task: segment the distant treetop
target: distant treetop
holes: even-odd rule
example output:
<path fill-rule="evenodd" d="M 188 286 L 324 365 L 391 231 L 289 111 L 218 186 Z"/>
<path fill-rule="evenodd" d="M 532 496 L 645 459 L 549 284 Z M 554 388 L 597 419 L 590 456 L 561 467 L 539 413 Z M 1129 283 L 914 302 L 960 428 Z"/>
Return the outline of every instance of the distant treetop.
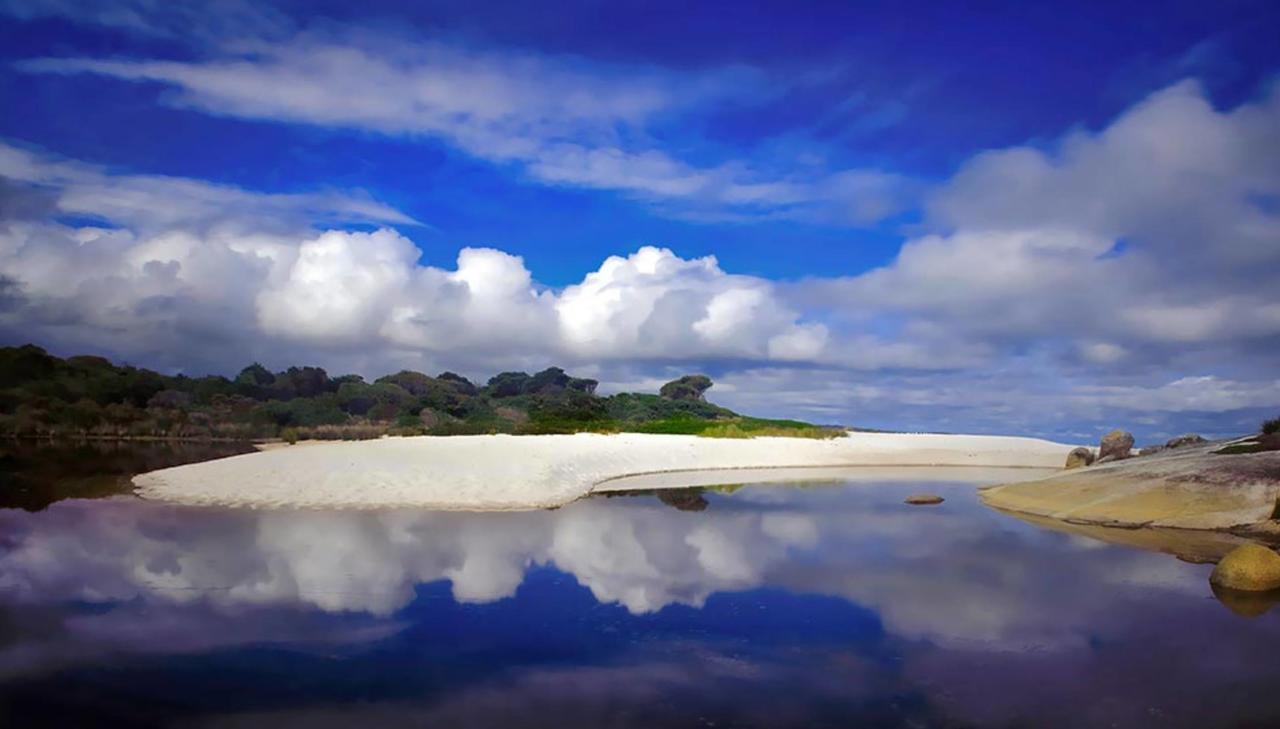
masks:
<path fill-rule="evenodd" d="M 712 380 L 704 375 L 696 374 L 694 375 L 687 375 L 671 381 L 662 386 L 659 393 L 661 397 L 671 400 L 700 401 L 705 401 L 704 392 L 713 386 Z"/>

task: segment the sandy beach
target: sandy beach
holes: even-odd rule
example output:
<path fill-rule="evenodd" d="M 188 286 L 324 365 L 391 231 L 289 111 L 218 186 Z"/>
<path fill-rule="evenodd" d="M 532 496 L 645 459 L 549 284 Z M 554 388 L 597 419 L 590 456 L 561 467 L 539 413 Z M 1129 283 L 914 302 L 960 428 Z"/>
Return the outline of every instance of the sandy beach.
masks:
<path fill-rule="evenodd" d="M 183 504 L 267 508 L 381 508 L 412 507 L 461 510 L 516 510 L 561 506 L 598 489 L 657 488 L 736 480 L 731 473 L 709 477 L 706 472 L 731 470 L 762 482 L 776 469 L 779 476 L 794 480 L 794 469 L 911 466 L 1060 468 L 1071 446 L 1033 438 L 961 435 L 850 433 L 845 437 L 828 440 L 790 438 L 720 439 L 689 436 L 630 434 L 588 434 L 533 436 L 502 435 L 393 438 L 287 447 L 145 473 L 133 479 L 140 497 Z"/>

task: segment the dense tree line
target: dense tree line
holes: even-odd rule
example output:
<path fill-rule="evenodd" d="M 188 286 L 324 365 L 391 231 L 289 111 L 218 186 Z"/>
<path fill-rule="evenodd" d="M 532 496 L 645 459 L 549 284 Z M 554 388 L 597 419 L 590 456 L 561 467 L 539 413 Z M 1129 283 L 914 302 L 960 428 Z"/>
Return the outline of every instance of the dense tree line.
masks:
<path fill-rule="evenodd" d="M 703 393 L 712 383 L 703 376 L 680 378 L 661 395 L 626 393 L 605 397 L 595 395 L 596 381 L 571 376 L 555 366 L 536 373 L 501 372 L 481 386 L 456 373 L 427 374 L 406 370 L 368 382 L 358 374 L 332 377 L 320 367 L 292 367 L 275 373 L 255 362 L 231 378 L 215 375 L 194 378 L 123 365 L 95 356 L 57 357 L 34 345 L 0 348 L 0 434 L 15 436 L 146 437 L 248 439 L 272 438 L 360 438 L 391 434 L 552 433 L 588 430 L 637 430 L 653 432 L 698 432 L 713 423 L 782 423 L 749 419 L 704 401 Z"/>

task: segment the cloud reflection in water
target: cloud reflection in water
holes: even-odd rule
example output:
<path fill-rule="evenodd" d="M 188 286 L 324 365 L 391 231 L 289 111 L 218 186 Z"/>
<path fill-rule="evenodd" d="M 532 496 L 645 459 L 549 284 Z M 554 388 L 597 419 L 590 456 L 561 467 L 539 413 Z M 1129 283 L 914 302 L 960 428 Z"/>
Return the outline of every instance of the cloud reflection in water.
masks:
<path fill-rule="evenodd" d="M 1246 622 L 1212 602 L 1205 578 L 1209 567 L 1036 528 L 978 505 L 971 484 L 933 483 L 924 487 L 947 497 L 943 507 L 907 508 L 900 499 L 923 484 L 905 483 L 746 487 L 730 495 L 708 492 L 704 510 L 689 510 L 697 495 L 662 501 L 650 495 L 588 499 L 554 511 L 510 513 L 259 511 L 180 509 L 128 499 L 60 502 L 39 513 L 0 510 L 0 600 L 6 624 L 0 646 L 0 678 L 35 676 L 116 656 L 198 655 L 262 645 L 353 656 L 410 644 L 430 653 L 433 666 L 480 647 L 542 641 L 519 651 L 582 652 L 546 666 L 537 661 L 516 672 L 465 683 L 431 709 L 442 721 L 498 690 L 516 707 L 519 692 L 543 686 L 533 705 L 556 701 L 544 686 L 567 680 L 604 689 L 630 670 L 657 683 L 630 693 L 669 693 L 664 676 L 696 674 L 710 681 L 790 683 L 849 702 L 856 693 L 900 681 L 946 686 L 947 711 L 986 721 L 1009 721 L 1098 694 L 1098 660 L 1142 672 L 1150 661 L 1216 654 L 1255 668 L 1267 645 L 1280 645 L 1280 624 L 1273 615 Z M 1231 677 L 1190 666 L 1180 680 L 1221 682 Z M 993 700 L 992 681 L 1022 688 Z M 381 704 L 378 715 L 396 716 L 397 707 Z M 1055 675 L 1052 687 L 1024 685 Z M 488 657 L 495 670 L 515 659 Z M 314 718 L 315 707 L 290 716 Z"/>

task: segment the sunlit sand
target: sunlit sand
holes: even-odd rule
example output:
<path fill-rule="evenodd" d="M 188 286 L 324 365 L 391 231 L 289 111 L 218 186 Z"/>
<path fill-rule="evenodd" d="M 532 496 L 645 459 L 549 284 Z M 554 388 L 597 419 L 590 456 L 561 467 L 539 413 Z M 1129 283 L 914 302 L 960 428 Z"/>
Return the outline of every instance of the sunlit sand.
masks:
<path fill-rule="evenodd" d="M 139 496 L 184 504 L 248 507 L 353 508 L 414 507 L 467 510 L 515 510 L 561 506 L 597 489 L 658 488 L 738 480 L 726 471 L 740 470 L 754 481 L 796 478 L 794 469 L 895 466 L 1060 468 L 1071 446 L 1033 438 L 921 434 L 850 433 L 847 437 L 825 440 L 786 438 L 724 439 L 645 434 L 514 436 L 502 435 L 394 438 L 283 448 L 151 472 L 134 478 Z"/>

